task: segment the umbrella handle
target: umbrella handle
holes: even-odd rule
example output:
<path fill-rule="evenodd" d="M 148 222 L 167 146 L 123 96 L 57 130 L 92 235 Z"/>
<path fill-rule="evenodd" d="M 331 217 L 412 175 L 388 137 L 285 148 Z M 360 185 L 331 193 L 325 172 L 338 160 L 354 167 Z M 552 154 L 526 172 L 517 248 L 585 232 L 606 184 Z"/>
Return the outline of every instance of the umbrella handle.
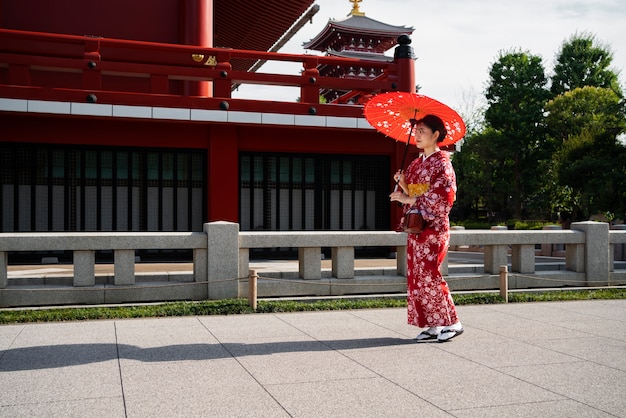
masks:
<path fill-rule="evenodd" d="M 399 183 L 400 179 L 399 177 L 395 182 L 395 184 L 393 192 L 394 192 L 398 191 L 399 187 Z M 404 204 L 398 201 L 397 203 L 399 207 L 402 207 L 403 205 Z M 400 172 L 402 173 L 402 169 Z"/>
<path fill-rule="evenodd" d="M 417 109 L 415 109 L 414 117 L 410 119 L 411 125 L 411 126 L 406 143 L 405 149 L 403 155 L 401 166 L 401 172 L 403 170 L 408 151 L 410 139 L 414 129 L 417 123 L 416 116 L 417 118 Z M 397 179 L 395 185 L 394 192 L 398 190 L 399 183 L 399 179 Z M 403 206 L 402 202 L 398 202 L 398 206 Z"/>
<path fill-rule="evenodd" d="M 417 109 L 415 109 L 414 113 L 414 117 L 410 119 L 411 126 L 409 131 L 403 156 L 401 166 L 401 170 L 403 170 L 409 146 L 411 136 L 414 130 L 417 123 L 418 122 L 416 118 L 417 116 Z"/>

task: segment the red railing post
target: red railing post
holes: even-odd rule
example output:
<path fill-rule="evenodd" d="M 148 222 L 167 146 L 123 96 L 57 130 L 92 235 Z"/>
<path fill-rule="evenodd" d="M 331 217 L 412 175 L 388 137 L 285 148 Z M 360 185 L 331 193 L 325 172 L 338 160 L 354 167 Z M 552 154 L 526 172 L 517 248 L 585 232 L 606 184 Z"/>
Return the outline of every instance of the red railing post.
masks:
<path fill-rule="evenodd" d="M 83 69 L 83 89 L 89 89 L 100 90 L 102 86 L 101 72 L 98 66 L 101 61 L 100 48 L 100 39 L 95 37 L 86 37 L 84 45 L 84 63 L 85 65 Z"/>
<path fill-rule="evenodd" d="M 232 66 L 229 61 L 229 57 L 222 56 L 226 54 L 218 54 L 218 62 L 214 69 L 219 72 L 218 77 L 216 77 L 213 82 L 213 97 L 224 98 L 231 98 L 232 88 L 232 77 L 231 73 L 232 69 Z"/>
<path fill-rule="evenodd" d="M 305 60 L 304 65 L 304 69 L 302 73 L 303 80 L 301 86 L 301 102 L 304 103 L 319 104 L 319 82 L 318 84 L 319 71 L 317 68 L 317 62 L 313 62 L 313 60 Z"/>

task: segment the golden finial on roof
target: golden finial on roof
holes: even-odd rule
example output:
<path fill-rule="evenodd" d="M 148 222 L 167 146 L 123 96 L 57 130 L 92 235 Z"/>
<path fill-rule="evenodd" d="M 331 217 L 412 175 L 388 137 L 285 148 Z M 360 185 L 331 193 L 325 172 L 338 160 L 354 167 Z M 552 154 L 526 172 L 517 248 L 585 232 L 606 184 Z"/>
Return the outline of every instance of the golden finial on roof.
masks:
<path fill-rule="evenodd" d="M 353 3 L 353 7 L 350 13 L 351 15 L 358 16 L 365 16 L 365 13 L 360 11 L 359 7 L 359 3 L 363 2 L 361 1 L 363 0 L 349 0 L 349 2 Z"/>

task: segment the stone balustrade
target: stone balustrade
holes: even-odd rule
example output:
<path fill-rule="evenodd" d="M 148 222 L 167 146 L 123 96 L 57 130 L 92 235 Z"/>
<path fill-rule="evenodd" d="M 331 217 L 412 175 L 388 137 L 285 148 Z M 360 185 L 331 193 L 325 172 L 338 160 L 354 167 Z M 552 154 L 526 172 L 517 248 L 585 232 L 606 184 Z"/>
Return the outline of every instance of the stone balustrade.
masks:
<path fill-rule="evenodd" d="M 149 301 L 218 299 L 246 296 L 250 249 L 257 248 L 298 248 L 298 280 L 259 280 L 258 297 L 312 295 L 330 295 L 404 292 L 406 268 L 406 234 L 383 231 L 294 231 L 240 232 L 238 224 L 226 222 L 205 223 L 203 232 L 185 233 L 111 232 L 89 233 L 0 233 L 0 307 L 88 303 L 92 304 Z M 563 286 L 601 286 L 626 284 L 626 269 L 615 269 L 615 261 L 622 257 L 626 239 L 626 229 L 609 230 L 609 224 L 596 222 L 574 222 L 569 230 L 516 231 L 502 230 L 451 230 L 451 247 L 456 248 L 481 246 L 484 254 L 482 272 L 450 274 L 447 259 L 441 269 L 453 290 L 498 289 L 499 266 L 508 265 L 515 280 L 509 280 L 509 287 L 516 288 Z M 11 252 L 72 250 L 74 272 L 70 283 L 48 280 L 15 281 L 9 278 L 7 266 Z M 135 270 L 135 249 L 193 250 L 193 278 L 162 282 L 146 280 L 137 281 Z M 359 272 L 355 270 L 355 247 L 387 247 L 396 249 L 396 265 L 393 271 Z M 564 270 L 536 272 L 536 248 L 554 243 L 565 247 Z M 110 280 L 99 279 L 95 273 L 95 253 L 102 250 L 114 252 L 114 274 Z M 321 248 L 331 248 L 331 275 L 322 275 Z"/>

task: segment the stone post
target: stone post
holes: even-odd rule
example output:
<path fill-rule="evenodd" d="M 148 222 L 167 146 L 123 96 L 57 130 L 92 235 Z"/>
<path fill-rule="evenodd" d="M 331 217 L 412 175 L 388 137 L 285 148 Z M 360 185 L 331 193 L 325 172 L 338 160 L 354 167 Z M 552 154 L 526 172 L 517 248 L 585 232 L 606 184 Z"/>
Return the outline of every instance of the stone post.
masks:
<path fill-rule="evenodd" d="M 7 258 L 7 252 L 3 251 L 0 251 L 0 289 L 6 288 L 8 284 L 8 272 L 7 263 L 8 265 Z"/>
<path fill-rule="evenodd" d="M 626 244 L 613 244 L 613 261 L 626 261 Z M 612 230 L 619 230 L 623 231 L 626 230 L 626 224 L 618 224 L 610 226 Z"/>
<path fill-rule="evenodd" d="M 321 279 L 321 247 L 299 247 L 298 252 L 300 277 L 303 279 Z"/>
<path fill-rule="evenodd" d="M 407 272 L 407 245 L 405 245 L 396 247 L 396 262 L 397 274 L 401 276 L 405 276 L 406 278 Z"/>
<path fill-rule="evenodd" d="M 238 298 L 239 280 L 239 225 L 236 223 L 220 221 L 203 224 L 203 230 L 207 234 L 208 262 L 207 274 L 208 288 L 208 299 L 214 299 Z"/>
<path fill-rule="evenodd" d="M 249 249 L 247 248 L 240 248 L 238 253 L 239 255 L 239 271 L 243 273 L 249 271 Z"/>
<path fill-rule="evenodd" d="M 193 254 L 194 282 L 200 282 L 205 280 L 207 273 L 207 249 L 194 249 Z"/>
<path fill-rule="evenodd" d="M 74 276 L 73 281 L 73 286 L 91 286 L 95 285 L 95 251 L 89 250 L 75 250 L 73 254 Z"/>
<path fill-rule="evenodd" d="M 610 278 L 609 230 L 609 224 L 600 222 L 590 221 L 572 223 L 571 229 L 581 231 L 585 233 L 585 254 L 584 261 L 586 277 L 588 286 L 609 286 Z"/>
<path fill-rule="evenodd" d="M 332 276 L 338 279 L 347 279 L 354 278 L 355 271 L 354 270 L 354 247 L 331 247 L 332 269 Z"/>
<path fill-rule="evenodd" d="M 511 253 L 511 257 L 512 271 L 525 274 L 535 274 L 535 248 L 534 244 L 525 245 L 523 244 L 521 245 L 512 245 Z"/>
<path fill-rule="evenodd" d="M 467 249 L 470 247 L 467 245 L 463 245 L 459 246 L 455 245 L 451 245 L 449 249 L 449 251 L 455 251 Z M 465 231 L 466 228 L 463 226 L 451 226 L 450 229 L 452 231 Z"/>
<path fill-rule="evenodd" d="M 566 270 L 575 272 L 580 273 L 585 271 L 585 244 L 568 244 L 565 246 L 566 258 Z"/>
<path fill-rule="evenodd" d="M 135 250 L 114 250 L 114 285 L 135 285 Z"/>
<path fill-rule="evenodd" d="M 508 245 L 484 245 L 484 269 L 486 274 L 499 274 L 500 266 L 504 265 L 508 265 Z M 509 229 L 505 226 L 492 226 L 490 230 L 497 231 L 505 231 Z"/>

